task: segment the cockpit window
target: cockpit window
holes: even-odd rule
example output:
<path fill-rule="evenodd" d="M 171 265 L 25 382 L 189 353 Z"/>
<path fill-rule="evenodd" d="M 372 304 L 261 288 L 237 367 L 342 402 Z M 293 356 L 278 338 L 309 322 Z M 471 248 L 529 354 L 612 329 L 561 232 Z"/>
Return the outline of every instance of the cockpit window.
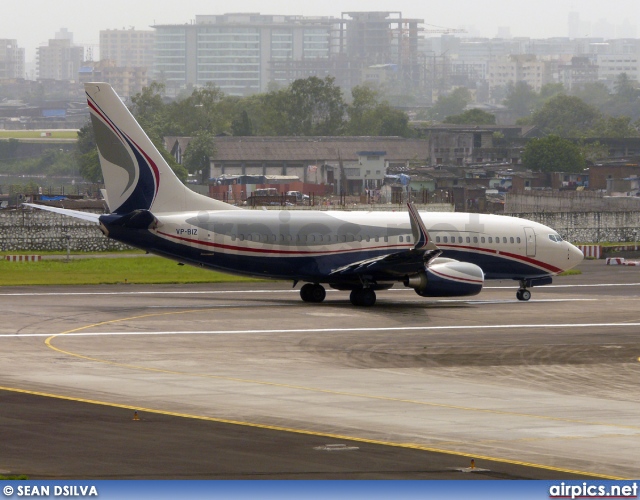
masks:
<path fill-rule="evenodd" d="M 551 241 L 557 242 L 561 242 L 564 240 L 557 234 L 549 234 L 548 236 Z"/>

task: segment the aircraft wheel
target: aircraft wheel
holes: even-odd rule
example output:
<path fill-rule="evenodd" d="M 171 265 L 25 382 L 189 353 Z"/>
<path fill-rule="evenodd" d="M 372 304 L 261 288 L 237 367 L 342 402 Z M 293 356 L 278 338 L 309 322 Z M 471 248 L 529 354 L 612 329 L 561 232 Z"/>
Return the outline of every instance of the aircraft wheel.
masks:
<path fill-rule="evenodd" d="M 300 295 L 303 301 L 313 303 L 319 303 L 323 302 L 326 296 L 326 291 L 322 285 L 316 284 L 307 283 L 302 287 L 300 291 Z"/>
<path fill-rule="evenodd" d="M 350 298 L 351 303 L 355 306 L 370 307 L 374 305 L 376 301 L 376 296 L 375 291 L 369 288 L 358 288 L 351 291 Z"/>
<path fill-rule="evenodd" d="M 516 294 L 517 299 L 521 301 L 526 301 L 530 300 L 531 296 L 531 292 L 529 290 L 525 289 L 520 289 Z"/>

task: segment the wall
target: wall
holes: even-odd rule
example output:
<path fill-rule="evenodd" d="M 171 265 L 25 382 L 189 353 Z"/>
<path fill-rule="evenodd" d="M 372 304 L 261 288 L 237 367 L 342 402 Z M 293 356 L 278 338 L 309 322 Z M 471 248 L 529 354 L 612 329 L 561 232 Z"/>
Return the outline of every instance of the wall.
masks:
<path fill-rule="evenodd" d="M 71 252 L 86 251 L 92 252 L 127 249 L 131 248 L 105 237 L 96 225 L 90 222 L 39 210 L 0 210 L 0 251 L 18 251 L 22 250 L 35 251 L 65 251 L 69 242 Z"/>
<path fill-rule="evenodd" d="M 619 212 L 577 212 L 571 213 L 567 212 L 557 213 L 517 213 L 508 214 L 541 223 L 554 229 L 565 239 L 572 242 L 592 243 L 603 242 L 626 242 L 637 241 L 640 236 L 640 211 L 621 211 Z"/>
<path fill-rule="evenodd" d="M 131 248 L 105 237 L 96 225 L 89 222 L 42 211 L 20 210 L 0 210 L 0 251 L 65 251 L 69 241 L 71 251 L 98 251 L 123 250 Z M 630 212 L 545 213 L 521 213 L 512 215 L 535 221 L 553 228 L 564 238 L 572 242 L 594 243 L 599 242 L 623 242 L 638 241 L 640 230 L 640 212 Z M 451 206 L 435 204 L 417 207 L 421 210 L 447 210 Z M 400 206 L 384 205 L 374 208 L 391 211 L 404 209 Z M 372 210 L 372 206 L 366 205 L 363 209 Z"/>
<path fill-rule="evenodd" d="M 587 191 L 533 191 L 522 193 L 507 193 L 505 200 L 504 213 L 524 213 L 547 212 L 557 213 L 564 212 L 568 213 L 577 212 L 627 212 L 640 211 L 640 197 L 608 197 L 599 192 Z"/>

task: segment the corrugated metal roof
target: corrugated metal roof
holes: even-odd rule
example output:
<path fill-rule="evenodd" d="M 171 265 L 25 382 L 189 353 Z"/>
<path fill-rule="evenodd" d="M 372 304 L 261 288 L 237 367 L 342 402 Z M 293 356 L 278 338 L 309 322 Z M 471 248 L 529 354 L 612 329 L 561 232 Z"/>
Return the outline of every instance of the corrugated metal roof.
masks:
<path fill-rule="evenodd" d="M 341 159 L 345 161 L 358 161 L 357 151 L 386 151 L 385 159 L 391 161 L 424 160 L 429 156 L 428 141 L 419 139 L 406 139 L 398 137 L 219 137 L 215 139 L 216 149 L 214 161 L 329 161 L 335 162 Z"/>

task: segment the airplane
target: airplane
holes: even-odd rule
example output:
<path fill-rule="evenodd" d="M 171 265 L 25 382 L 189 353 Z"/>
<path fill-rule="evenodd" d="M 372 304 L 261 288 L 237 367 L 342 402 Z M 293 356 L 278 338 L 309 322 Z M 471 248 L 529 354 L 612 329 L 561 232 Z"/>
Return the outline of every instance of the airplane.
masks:
<path fill-rule="evenodd" d="M 376 304 L 376 292 L 400 283 L 424 297 L 464 297 L 479 294 L 486 279 L 515 280 L 520 284 L 515 298 L 527 302 L 531 297 L 530 287 L 551 284 L 552 277 L 579 264 L 583 258 L 583 253 L 548 226 L 520 218 L 487 214 L 419 212 L 412 203 L 407 203 L 407 211 L 390 212 L 264 210 L 246 210 L 194 192 L 179 180 L 111 86 L 105 83 L 86 83 L 85 90 L 105 184 L 104 195 L 110 214 L 98 214 L 33 204 L 27 205 L 94 222 L 106 236 L 129 245 L 182 263 L 238 275 L 292 281 L 294 287 L 301 281 L 300 297 L 306 303 L 321 303 L 326 297 L 326 287 L 350 292 L 350 302 L 355 306 L 367 307 Z"/>

